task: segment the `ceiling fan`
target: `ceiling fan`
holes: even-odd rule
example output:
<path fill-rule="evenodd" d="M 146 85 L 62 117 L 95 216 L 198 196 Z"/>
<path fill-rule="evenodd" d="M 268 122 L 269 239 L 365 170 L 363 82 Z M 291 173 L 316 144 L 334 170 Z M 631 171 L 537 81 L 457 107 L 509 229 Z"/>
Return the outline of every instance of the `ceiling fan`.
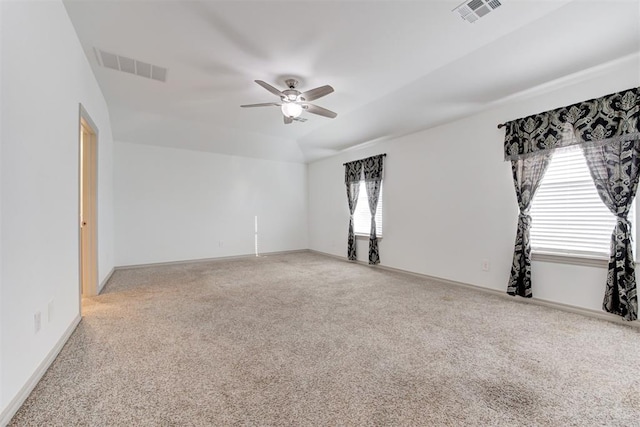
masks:
<path fill-rule="evenodd" d="M 284 123 L 289 124 L 298 118 L 301 114 L 304 111 L 330 118 L 335 118 L 337 113 L 310 103 L 309 102 L 334 92 L 334 89 L 328 85 L 322 86 L 305 92 L 301 92 L 296 89 L 298 81 L 294 79 L 286 79 L 285 83 L 288 87 L 288 89 L 281 91 L 265 82 L 260 80 L 255 80 L 256 83 L 280 98 L 280 102 L 240 105 L 244 108 L 252 107 L 275 106 L 280 107 L 284 117 Z"/>

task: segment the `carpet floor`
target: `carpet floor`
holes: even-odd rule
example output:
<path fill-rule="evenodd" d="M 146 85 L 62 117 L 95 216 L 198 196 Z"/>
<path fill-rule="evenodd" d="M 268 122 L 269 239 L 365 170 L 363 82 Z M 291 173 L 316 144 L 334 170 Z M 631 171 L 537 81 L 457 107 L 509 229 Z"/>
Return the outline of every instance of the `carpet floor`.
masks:
<path fill-rule="evenodd" d="M 313 426 L 449 426 L 468 425 L 517 426 L 603 425 L 640 426 L 640 331 L 635 328 L 560 311 L 412 276 L 350 263 L 317 254 L 305 252 L 285 255 L 117 270 L 101 295 L 85 301 L 83 320 L 10 424 L 14 426 L 193 426 L 228 425 Z"/>

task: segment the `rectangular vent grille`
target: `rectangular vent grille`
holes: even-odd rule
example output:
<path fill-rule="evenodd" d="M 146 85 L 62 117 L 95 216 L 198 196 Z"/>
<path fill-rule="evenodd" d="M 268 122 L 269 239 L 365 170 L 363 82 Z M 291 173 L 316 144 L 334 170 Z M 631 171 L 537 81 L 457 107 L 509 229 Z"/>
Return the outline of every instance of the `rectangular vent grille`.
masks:
<path fill-rule="evenodd" d="M 452 11 L 458 12 L 462 19 L 466 20 L 468 22 L 472 23 L 485 16 L 493 10 L 501 6 L 500 0 L 470 0 L 461 4 Z"/>
<path fill-rule="evenodd" d="M 484 5 L 483 0 L 473 0 L 467 3 L 467 4 L 472 10 L 476 10 L 480 7 Z"/>
<path fill-rule="evenodd" d="M 119 71 L 162 82 L 166 82 L 167 74 L 167 70 L 166 68 L 154 65 L 127 57 L 110 53 L 99 49 L 95 48 L 95 53 L 98 64 L 104 67 Z"/>

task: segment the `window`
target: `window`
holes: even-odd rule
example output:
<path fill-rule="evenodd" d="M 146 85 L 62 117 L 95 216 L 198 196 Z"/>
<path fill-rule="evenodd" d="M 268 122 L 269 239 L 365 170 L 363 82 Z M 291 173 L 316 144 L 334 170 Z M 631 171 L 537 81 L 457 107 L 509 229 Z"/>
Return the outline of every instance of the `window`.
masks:
<path fill-rule="evenodd" d="M 360 181 L 360 187 L 358 199 L 354 216 L 354 233 L 357 235 L 364 235 L 369 236 L 371 227 L 371 214 L 369 208 L 368 199 L 366 189 L 365 180 Z M 376 235 L 378 238 L 382 237 L 382 231 L 383 189 L 383 185 L 381 184 L 375 218 L 376 224 Z"/>
<path fill-rule="evenodd" d="M 552 156 L 550 163 L 532 202 L 531 209 L 532 223 L 530 236 L 532 252 L 589 257 L 609 258 L 611 235 L 616 223 L 615 217 L 602 202 L 597 192 L 581 149 L 575 147 L 570 149 L 556 151 Z M 635 222 L 635 208 L 632 209 L 628 217 L 633 226 Z"/>

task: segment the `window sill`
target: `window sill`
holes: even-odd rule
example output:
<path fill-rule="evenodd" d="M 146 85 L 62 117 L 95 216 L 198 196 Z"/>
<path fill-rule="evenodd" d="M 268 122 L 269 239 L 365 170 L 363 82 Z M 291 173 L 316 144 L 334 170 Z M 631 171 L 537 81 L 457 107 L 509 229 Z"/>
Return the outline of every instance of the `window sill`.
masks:
<path fill-rule="evenodd" d="M 356 238 L 359 239 L 369 239 L 369 234 L 354 233 Z M 377 236 L 378 241 L 383 239 L 383 236 Z"/>
<path fill-rule="evenodd" d="M 606 268 L 608 267 L 608 258 L 593 256 L 576 255 L 541 252 L 532 252 L 532 261 L 548 262 L 584 266 Z"/>

